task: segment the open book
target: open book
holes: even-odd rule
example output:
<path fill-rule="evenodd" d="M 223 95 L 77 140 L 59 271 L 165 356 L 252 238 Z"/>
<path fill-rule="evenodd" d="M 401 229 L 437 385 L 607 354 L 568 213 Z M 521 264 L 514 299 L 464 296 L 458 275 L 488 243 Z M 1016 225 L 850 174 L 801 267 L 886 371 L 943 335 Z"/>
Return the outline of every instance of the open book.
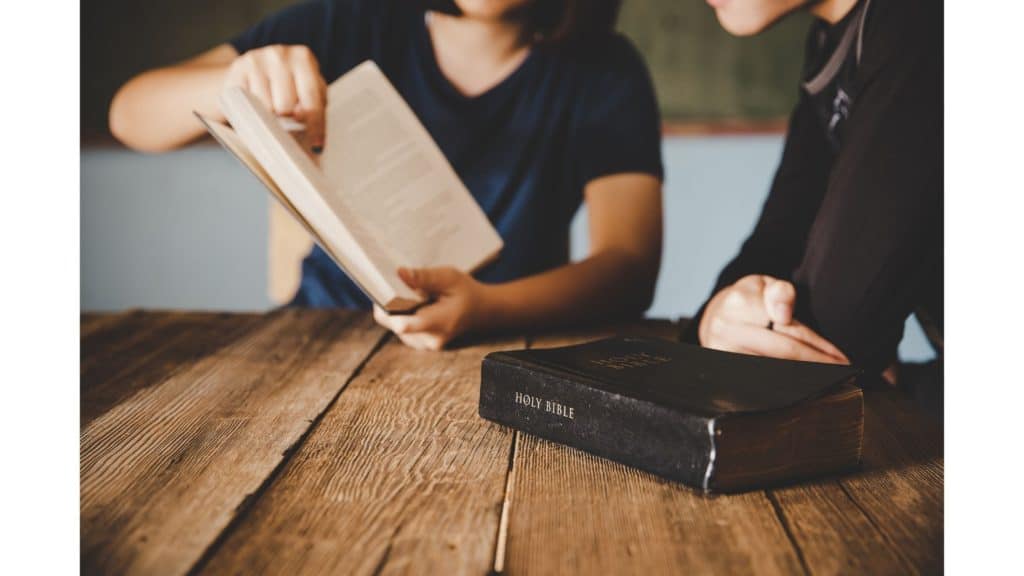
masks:
<path fill-rule="evenodd" d="M 370 299 L 389 312 L 407 311 L 424 302 L 424 296 L 409 289 L 397 275 L 397 268 L 450 266 L 470 273 L 496 257 L 503 245 L 500 237 L 417 117 L 374 63 L 368 60 L 333 82 L 327 89 L 325 146 L 318 159 L 310 156 L 274 114 L 242 88 L 230 88 L 221 96 L 221 106 L 230 126 L 195 113 L 214 137 L 248 167 Z"/>

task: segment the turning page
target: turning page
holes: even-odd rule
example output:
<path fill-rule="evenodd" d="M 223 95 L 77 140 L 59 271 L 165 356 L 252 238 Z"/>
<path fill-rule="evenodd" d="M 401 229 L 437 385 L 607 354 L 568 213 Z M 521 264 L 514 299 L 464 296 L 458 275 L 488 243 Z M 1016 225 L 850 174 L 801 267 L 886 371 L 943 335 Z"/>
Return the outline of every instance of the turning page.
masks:
<path fill-rule="evenodd" d="M 451 266 L 469 273 L 496 257 L 503 245 L 500 237 L 419 120 L 375 64 L 368 60 L 334 82 L 328 89 L 325 148 L 318 162 L 311 158 L 271 112 L 244 89 L 231 87 L 222 94 L 221 105 L 232 127 L 199 116 L 211 133 L 252 171 L 359 287 L 377 304 L 389 311 L 407 310 L 424 301 L 424 295 L 410 290 L 396 274 L 399 267 Z"/>
<path fill-rule="evenodd" d="M 470 272 L 496 257 L 502 246 L 502 240 L 415 114 L 373 62 L 365 61 L 328 87 L 326 118 L 326 141 L 320 164 L 331 186 L 329 193 L 339 196 L 371 234 L 378 239 L 391 260 L 408 267 L 450 266 Z"/>
<path fill-rule="evenodd" d="M 222 107 L 239 139 L 308 225 L 317 232 L 323 247 L 370 298 L 386 309 L 409 308 L 424 298 L 406 287 L 394 271 L 397 267 L 380 249 L 376 239 L 368 234 L 339 198 L 323 193 L 330 188 L 323 174 L 293 138 L 279 123 L 272 113 L 242 88 L 231 88 L 222 95 Z"/>

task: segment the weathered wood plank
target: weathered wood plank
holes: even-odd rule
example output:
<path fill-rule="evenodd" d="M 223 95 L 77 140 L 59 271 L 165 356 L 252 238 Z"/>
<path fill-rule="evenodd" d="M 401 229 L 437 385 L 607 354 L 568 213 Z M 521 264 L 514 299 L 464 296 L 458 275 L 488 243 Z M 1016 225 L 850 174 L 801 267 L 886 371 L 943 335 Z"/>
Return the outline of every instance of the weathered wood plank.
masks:
<path fill-rule="evenodd" d="M 834 478 L 770 491 L 768 496 L 776 501 L 780 514 L 799 549 L 811 574 L 907 574 L 912 568 L 898 556 L 889 543 Z"/>
<path fill-rule="evenodd" d="M 812 573 L 821 574 L 854 573 L 888 574 L 931 573 L 942 570 L 942 446 L 941 431 L 934 420 L 906 403 L 898 391 L 868 390 L 865 394 L 865 436 L 863 469 L 850 475 L 771 491 Z"/>
<path fill-rule="evenodd" d="M 80 375 L 81 397 L 79 426 L 83 428 L 96 418 L 143 388 L 157 384 L 208 355 L 244 336 L 262 318 L 254 314 L 224 314 L 157 312 L 140 312 L 127 315 L 118 325 L 111 325 L 109 329 L 95 332 L 83 342 Z"/>
<path fill-rule="evenodd" d="M 870 390 L 865 393 L 865 440 L 862 472 L 840 480 L 841 486 L 889 542 L 897 554 L 918 573 L 935 573 L 943 571 L 943 498 L 944 482 L 943 445 L 941 423 L 912 406 L 909 400 L 892 391 Z"/>
<path fill-rule="evenodd" d="M 118 314 L 88 323 L 92 328 L 82 330 L 80 341 L 80 361 L 81 389 L 86 389 L 91 383 L 104 381 L 114 372 L 136 360 L 139 355 L 153 354 L 155 347 L 161 346 L 167 340 L 198 328 L 209 326 L 213 320 L 219 317 L 232 317 L 226 314 L 173 312 L 167 311 L 145 311 L 138 310 Z"/>
<path fill-rule="evenodd" d="M 799 561 L 769 502 L 761 492 L 727 496 L 703 496 L 683 486 L 658 479 L 652 475 L 524 434 L 518 436 L 513 491 L 505 567 L 508 573 L 555 573 L 659 574 L 668 573 L 775 574 L 801 572 Z"/>
<path fill-rule="evenodd" d="M 256 492 L 320 414 L 324 411 L 384 335 L 367 314 L 288 310 L 269 315 L 249 336 L 206 357 L 157 384 L 141 390 L 91 422 L 82 432 L 80 448 L 81 569 L 86 573 L 182 574 L 191 568 L 245 503 L 247 496 Z"/>
<path fill-rule="evenodd" d="M 110 357 L 116 357 L 116 353 L 132 345 L 136 339 L 145 335 L 147 330 L 152 330 L 163 324 L 183 320 L 186 314 L 173 312 L 167 313 L 134 310 L 108 314 L 80 315 L 80 349 L 81 371 L 86 372 L 91 365 L 100 364 Z"/>
<path fill-rule="evenodd" d="M 513 433 L 478 417 L 479 371 L 483 355 L 491 350 L 523 347 L 525 339 L 483 344 L 441 353 L 415 352 L 393 339 L 379 352 L 349 386 L 274 481 L 200 571 L 204 573 L 233 573 L 243 567 L 246 572 L 366 574 L 412 572 L 426 574 L 484 574 L 491 567 Z"/>
<path fill-rule="evenodd" d="M 108 327 L 121 321 L 129 312 L 123 311 L 118 312 L 107 312 L 103 313 L 89 312 L 84 312 L 80 314 L 80 320 L 79 324 L 80 328 L 80 339 L 84 339 L 93 333 Z"/>
<path fill-rule="evenodd" d="M 541 573 L 655 574 L 660 573 L 785 574 L 802 572 L 801 562 L 770 502 L 763 491 L 729 496 L 705 496 L 686 487 L 631 468 L 525 434 L 517 434 L 507 547 L 504 565 L 509 573 Z M 610 332 L 656 336 L 677 340 L 678 326 L 664 323 L 647 323 L 599 331 L 602 336 Z M 541 338 L 534 344 L 538 347 L 560 345 L 592 339 L 593 335 L 577 335 L 572 338 Z"/>

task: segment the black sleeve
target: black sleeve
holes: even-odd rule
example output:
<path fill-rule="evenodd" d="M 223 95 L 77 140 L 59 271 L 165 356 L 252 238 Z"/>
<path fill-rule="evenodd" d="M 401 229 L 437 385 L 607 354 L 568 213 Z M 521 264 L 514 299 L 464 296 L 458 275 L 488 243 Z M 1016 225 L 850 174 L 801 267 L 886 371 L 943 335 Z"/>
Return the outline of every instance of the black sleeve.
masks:
<path fill-rule="evenodd" d="M 941 323 L 943 230 L 943 128 L 941 23 L 927 22 L 926 11 L 890 21 L 890 49 L 878 57 L 879 69 L 855 103 L 844 134 L 842 151 L 833 169 L 827 191 L 810 234 L 805 255 L 792 277 L 798 291 L 798 317 L 842 349 L 854 363 L 876 374 L 893 361 L 907 317 L 919 306 L 928 306 Z"/>
<path fill-rule="evenodd" d="M 780 164 L 754 230 L 743 244 L 739 253 L 720 273 L 709 299 L 721 289 L 750 274 L 764 274 L 787 279 L 799 263 L 804 251 L 807 235 L 826 189 L 830 151 L 826 136 L 820 127 L 811 100 L 801 90 L 801 97 L 790 119 L 786 141 Z M 684 339 L 694 343 L 698 342 L 698 327 L 706 306 L 706 301 L 682 334 Z"/>
<path fill-rule="evenodd" d="M 588 87 L 582 99 L 576 137 L 579 153 L 576 159 L 576 179 L 581 189 L 589 182 L 602 176 L 630 172 L 648 173 L 660 179 L 663 175 L 661 152 L 661 130 L 659 109 L 650 77 L 641 56 L 625 38 L 616 36 L 607 48 L 607 58 L 601 58 L 602 72 L 594 85 Z"/>

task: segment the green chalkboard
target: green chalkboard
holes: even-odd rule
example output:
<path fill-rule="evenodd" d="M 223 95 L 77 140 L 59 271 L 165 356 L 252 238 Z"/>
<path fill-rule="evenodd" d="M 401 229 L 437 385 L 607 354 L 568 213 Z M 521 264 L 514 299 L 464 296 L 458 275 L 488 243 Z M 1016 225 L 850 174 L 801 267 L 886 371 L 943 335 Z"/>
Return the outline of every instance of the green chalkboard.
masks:
<path fill-rule="evenodd" d="M 696 122 L 774 119 L 785 116 L 794 102 L 807 18 L 791 18 L 758 38 L 733 38 L 718 26 L 713 13 L 703 0 L 624 0 L 619 29 L 631 38 L 648 61 L 666 122 Z M 82 5 L 81 133 L 85 140 L 106 134 L 109 102 L 117 88 L 131 76 L 147 68 L 173 63 L 226 40 L 267 14 L 297 0 L 93 0 Z"/>
<path fill-rule="evenodd" d="M 651 70 L 664 118 L 668 121 L 695 121 L 772 119 L 786 116 L 795 102 L 802 61 L 804 41 L 811 18 L 802 14 L 787 18 L 756 38 L 737 38 L 726 33 L 718 24 L 712 9 L 703 0 L 625 0 L 619 22 L 619 29 L 634 42 L 646 59 Z"/>

